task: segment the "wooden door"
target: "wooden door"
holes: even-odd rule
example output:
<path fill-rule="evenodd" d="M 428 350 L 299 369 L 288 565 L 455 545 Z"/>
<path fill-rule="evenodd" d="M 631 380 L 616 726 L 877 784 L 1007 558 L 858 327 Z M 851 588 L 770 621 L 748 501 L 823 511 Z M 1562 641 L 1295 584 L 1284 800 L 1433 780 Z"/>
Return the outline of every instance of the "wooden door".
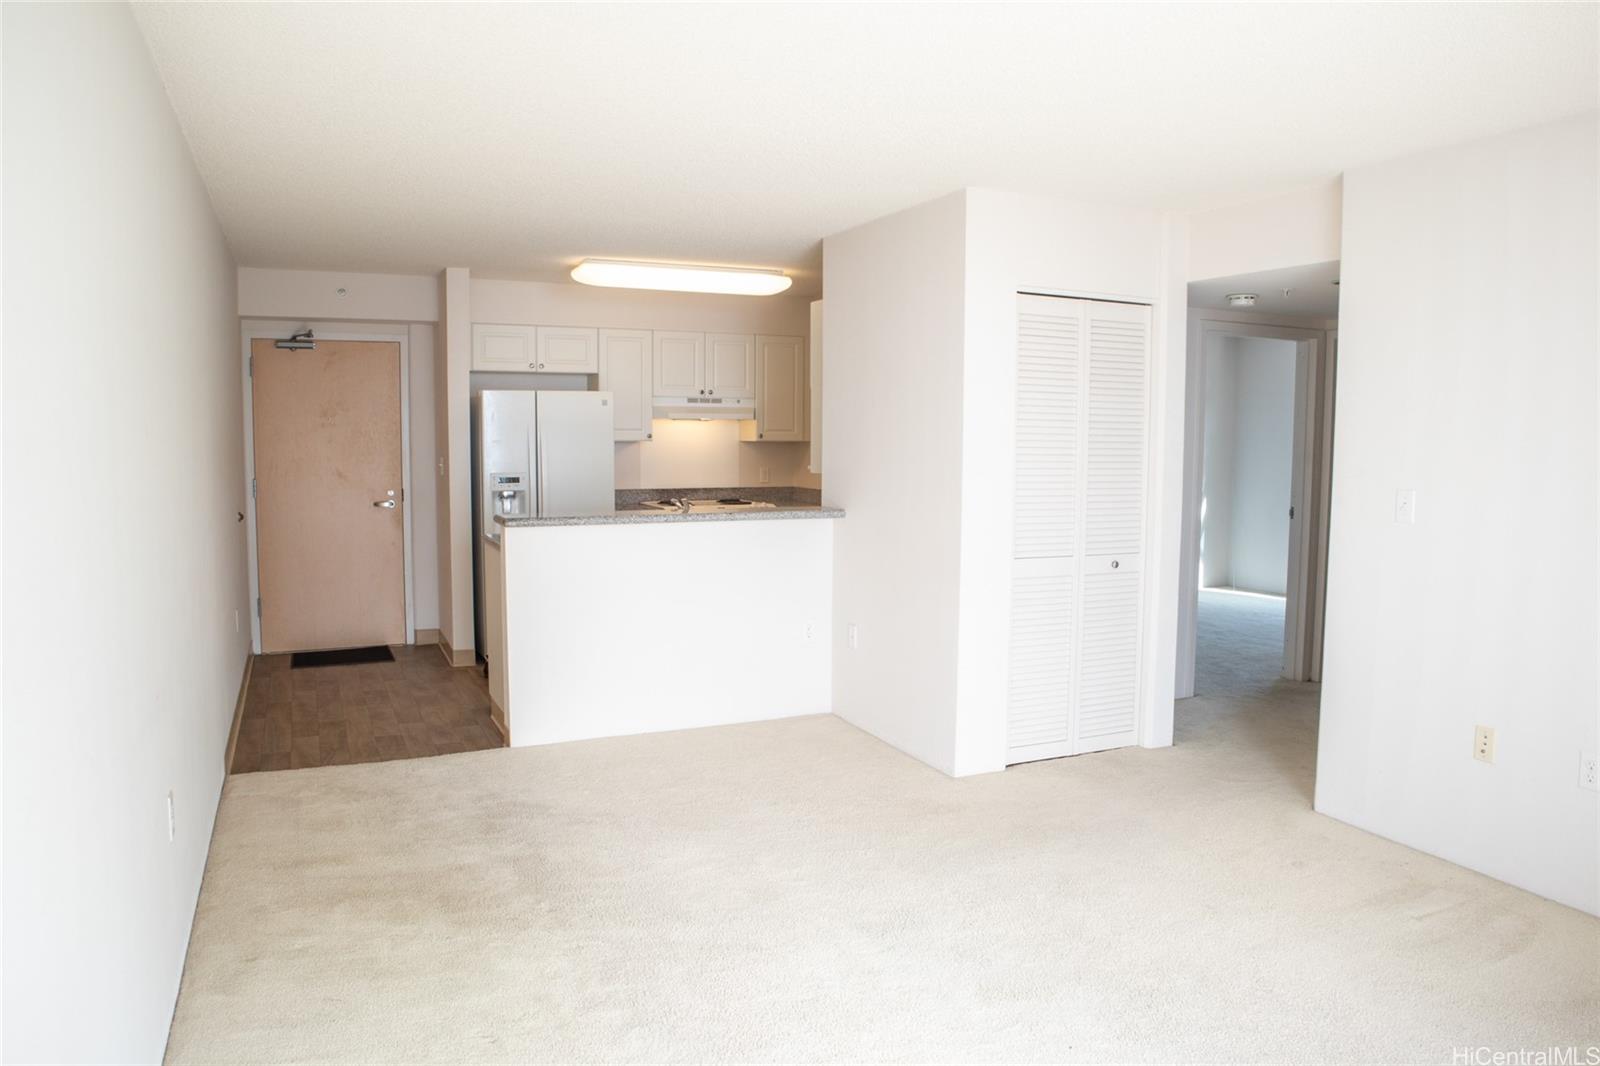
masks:
<path fill-rule="evenodd" d="M 273 652 L 405 643 L 404 517 L 399 343 L 319 340 L 311 351 L 278 350 L 270 338 L 252 341 L 252 393 L 262 651 Z"/>
<path fill-rule="evenodd" d="M 807 438 L 806 405 L 806 362 L 803 338 L 760 336 L 756 341 L 757 420 L 759 427 L 759 439 L 770 441 L 803 441 Z"/>
<path fill-rule="evenodd" d="M 705 385 L 703 361 L 705 338 L 704 333 L 656 331 L 653 335 L 654 361 L 654 394 L 665 397 L 683 397 L 702 395 Z"/>
<path fill-rule="evenodd" d="M 709 334 L 706 338 L 705 362 L 707 395 L 731 399 L 754 400 L 756 395 L 755 376 L 755 354 L 754 337 L 749 335 Z"/>
<path fill-rule="evenodd" d="M 650 439 L 652 428 L 652 388 L 651 357 L 652 335 L 650 331 L 601 329 L 599 333 L 599 389 L 613 394 L 614 441 L 640 441 Z"/>

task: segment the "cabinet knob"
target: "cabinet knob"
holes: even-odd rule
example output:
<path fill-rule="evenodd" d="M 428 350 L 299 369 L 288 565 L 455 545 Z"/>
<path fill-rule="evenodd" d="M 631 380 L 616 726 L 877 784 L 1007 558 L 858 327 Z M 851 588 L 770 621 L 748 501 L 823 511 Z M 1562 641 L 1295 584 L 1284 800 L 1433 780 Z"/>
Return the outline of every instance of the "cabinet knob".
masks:
<path fill-rule="evenodd" d="M 1110 564 L 1111 569 L 1117 569 L 1119 566 L 1119 561 L 1113 559 Z"/>
<path fill-rule="evenodd" d="M 701 395 L 705 395 L 707 390 L 703 389 L 703 388 L 699 390 L 699 394 Z"/>
<path fill-rule="evenodd" d="M 538 364 L 538 368 L 541 370 L 545 369 L 545 364 L 541 362 L 541 363 Z"/>
<path fill-rule="evenodd" d="M 707 395 L 714 395 L 714 389 L 709 389 L 707 390 L 706 391 Z"/>
<path fill-rule="evenodd" d="M 531 361 L 528 365 L 529 369 L 537 369 L 537 364 Z"/>

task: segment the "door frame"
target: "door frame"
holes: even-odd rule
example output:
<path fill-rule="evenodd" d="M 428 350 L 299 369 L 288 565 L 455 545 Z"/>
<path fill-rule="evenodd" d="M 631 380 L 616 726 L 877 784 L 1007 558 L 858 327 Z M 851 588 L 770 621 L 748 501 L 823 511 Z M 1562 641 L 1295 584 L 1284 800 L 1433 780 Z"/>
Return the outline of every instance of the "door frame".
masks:
<path fill-rule="evenodd" d="M 400 383 L 403 557 L 405 643 L 414 644 L 416 639 L 413 566 L 411 429 L 409 327 L 404 324 L 389 326 L 378 324 L 349 325 L 303 320 L 274 320 L 250 319 L 241 322 L 241 375 L 243 395 L 244 449 L 244 489 L 248 560 L 249 608 L 252 652 L 262 654 L 259 603 L 260 594 L 256 499 L 251 489 L 255 476 L 253 405 L 253 381 L 250 364 L 252 341 L 259 339 L 282 339 L 299 330 L 313 329 L 317 340 L 398 343 Z"/>
<path fill-rule="evenodd" d="M 1330 453 L 1333 360 L 1328 353 L 1329 328 L 1314 324 L 1191 308 L 1188 325 L 1183 502 L 1175 698 L 1194 696 L 1197 631 L 1205 420 L 1205 350 L 1210 339 L 1222 336 L 1262 337 L 1297 342 L 1294 440 L 1299 446 L 1297 477 L 1302 490 L 1294 504 L 1305 519 L 1293 532 L 1286 602 L 1285 676 L 1302 681 L 1320 680 L 1321 601 L 1326 571 L 1328 464 Z"/>

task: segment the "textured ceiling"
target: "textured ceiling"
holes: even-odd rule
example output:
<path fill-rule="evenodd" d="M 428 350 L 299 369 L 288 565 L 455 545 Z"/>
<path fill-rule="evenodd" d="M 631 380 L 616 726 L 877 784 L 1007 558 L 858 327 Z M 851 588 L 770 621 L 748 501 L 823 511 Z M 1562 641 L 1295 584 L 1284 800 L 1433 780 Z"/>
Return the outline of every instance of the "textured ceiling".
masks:
<path fill-rule="evenodd" d="M 222 4 L 137 3 L 134 8 L 237 258 L 244 265 L 410 272 L 462 264 L 487 277 L 557 278 L 579 257 L 662 258 L 786 268 L 799 274 L 798 292 L 814 286 L 822 236 L 970 184 L 1181 209 L 1242 201 L 1387 157 L 1573 114 L 1596 105 L 1597 6 L 1525 4 L 716 5 Z"/>

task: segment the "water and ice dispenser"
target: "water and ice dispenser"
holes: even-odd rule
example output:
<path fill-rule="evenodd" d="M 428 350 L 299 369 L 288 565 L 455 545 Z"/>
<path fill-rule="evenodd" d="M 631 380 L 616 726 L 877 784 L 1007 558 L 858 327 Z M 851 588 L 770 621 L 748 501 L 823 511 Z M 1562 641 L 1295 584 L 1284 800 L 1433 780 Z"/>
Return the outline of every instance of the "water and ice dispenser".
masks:
<path fill-rule="evenodd" d="M 511 518 L 528 517 L 531 513 L 529 507 L 529 495 L 526 475 L 519 473 L 492 472 L 488 475 L 487 498 L 489 514 L 486 518 L 486 526 L 491 526 L 495 515 Z"/>

